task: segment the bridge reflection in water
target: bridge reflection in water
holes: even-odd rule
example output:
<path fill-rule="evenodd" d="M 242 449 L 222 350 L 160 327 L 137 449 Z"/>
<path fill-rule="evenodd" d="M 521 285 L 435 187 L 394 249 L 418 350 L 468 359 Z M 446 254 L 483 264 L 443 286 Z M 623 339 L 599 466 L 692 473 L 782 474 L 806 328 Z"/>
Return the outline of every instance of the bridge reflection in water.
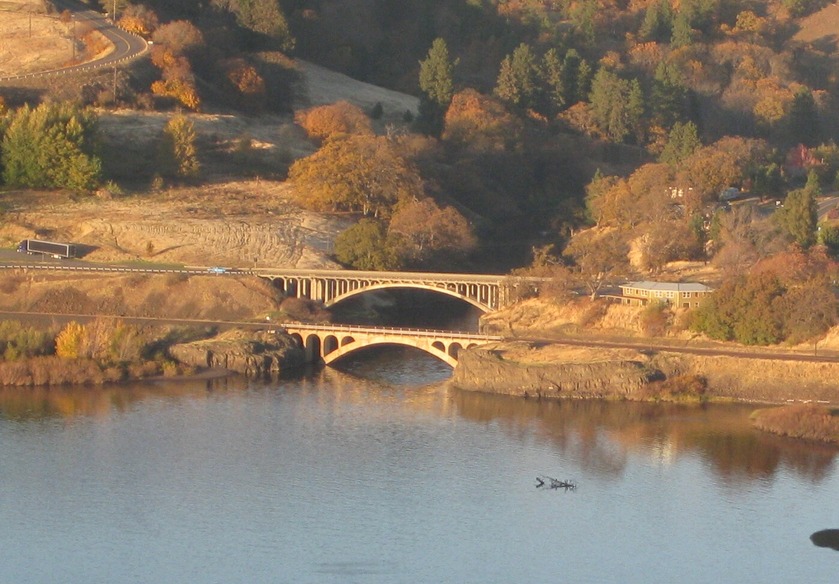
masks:
<path fill-rule="evenodd" d="M 452 331 L 331 325 L 314 325 L 298 323 L 287 323 L 280 326 L 300 343 L 305 350 L 307 362 L 329 364 L 346 355 L 363 348 L 378 345 L 400 345 L 418 348 L 440 359 L 453 367 L 457 365 L 458 351 L 493 341 L 499 341 L 503 337 Z"/>

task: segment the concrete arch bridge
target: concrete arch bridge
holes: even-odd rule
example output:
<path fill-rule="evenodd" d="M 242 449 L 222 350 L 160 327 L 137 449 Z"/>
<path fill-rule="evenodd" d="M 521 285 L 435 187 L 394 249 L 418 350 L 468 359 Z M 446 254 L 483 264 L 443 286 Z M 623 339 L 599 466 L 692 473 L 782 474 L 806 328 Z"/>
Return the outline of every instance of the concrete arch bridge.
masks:
<path fill-rule="evenodd" d="M 250 272 L 269 280 L 287 296 L 321 301 L 328 307 L 356 295 L 375 290 L 394 288 L 411 288 L 428 290 L 458 298 L 473 305 L 484 312 L 490 312 L 510 304 L 515 295 L 511 292 L 520 285 L 538 286 L 539 278 L 516 278 L 500 275 L 437 273 L 289 269 L 257 269 Z"/>
<path fill-rule="evenodd" d="M 357 350 L 376 345 L 400 345 L 418 348 L 440 359 L 453 367 L 457 365 L 458 351 L 501 339 L 503 337 L 451 331 L 330 325 L 288 324 L 280 325 L 287 333 L 297 340 L 305 351 L 307 362 L 329 364 L 344 356 Z"/>

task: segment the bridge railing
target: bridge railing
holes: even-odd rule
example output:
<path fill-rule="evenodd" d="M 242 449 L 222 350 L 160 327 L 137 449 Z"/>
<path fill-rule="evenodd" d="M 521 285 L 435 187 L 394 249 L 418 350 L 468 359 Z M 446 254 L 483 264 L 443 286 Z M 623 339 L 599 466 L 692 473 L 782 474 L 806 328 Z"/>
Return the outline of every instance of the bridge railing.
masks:
<path fill-rule="evenodd" d="M 328 333 L 341 333 L 374 334 L 386 332 L 394 335 L 455 338 L 468 340 L 491 341 L 498 341 L 503 340 L 502 336 L 446 330 L 426 329 L 395 327 L 366 327 L 354 325 L 322 325 L 290 322 L 292 323 L 275 323 L 277 329 L 291 330 L 318 331 Z"/>

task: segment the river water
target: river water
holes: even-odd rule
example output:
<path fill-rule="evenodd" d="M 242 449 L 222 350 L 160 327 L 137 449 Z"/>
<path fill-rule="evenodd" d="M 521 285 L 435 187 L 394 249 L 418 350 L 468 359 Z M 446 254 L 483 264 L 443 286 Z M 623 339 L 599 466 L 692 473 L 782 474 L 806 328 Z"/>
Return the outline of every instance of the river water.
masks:
<path fill-rule="evenodd" d="M 507 583 L 532 582 L 615 583 L 839 583 L 839 552 L 812 544 L 810 536 L 819 530 L 839 528 L 839 477 L 835 449 L 772 437 L 749 428 L 749 408 L 734 406 L 693 407 L 584 401 L 539 402 L 447 390 L 447 367 L 412 353 L 394 353 L 352 362 L 344 373 L 328 369 L 301 379 L 251 383 L 239 378 L 93 389 L 0 390 L 0 583 Z M 576 482 L 576 490 L 537 488 L 537 474 Z"/>

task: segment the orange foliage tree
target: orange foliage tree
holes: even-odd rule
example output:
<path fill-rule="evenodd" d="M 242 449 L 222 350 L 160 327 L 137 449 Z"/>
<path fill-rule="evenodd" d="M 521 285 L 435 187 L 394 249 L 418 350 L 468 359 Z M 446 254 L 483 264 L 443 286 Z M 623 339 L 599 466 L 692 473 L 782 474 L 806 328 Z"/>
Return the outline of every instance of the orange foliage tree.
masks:
<path fill-rule="evenodd" d="M 400 254 L 410 266 L 424 263 L 434 256 L 445 256 L 449 259 L 463 257 L 476 248 L 477 242 L 468 220 L 453 207 L 440 207 L 430 198 L 418 200 L 411 200 L 400 206 L 391 219 L 388 233 L 399 236 L 400 244 L 399 248 Z"/>
<path fill-rule="evenodd" d="M 501 103 L 472 89 L 466 89 L 454 95 L 445 117 L 445 127 L 442 138 L 447 141 L 474 151 L 499 151 L 513 149 L 519 141 L 522 130 L 521 121 L 509 113 Z"/>
<path fill-rule="evenodd" d="M 153 94 L 173 98 L 189 109 L 196 110 L 200 107 L 201 100 L 196 87 L 191 65 L 188 58 L 187 53 L 195 50 L 203 45 L 203 38 L 200 31 L 193 25 L 186 21 L 174 21 L 158 28 L 153 35 L 155 44 L 152 51 L 152 61 L 162 72 L 162 80 L 156 81 L 150 86 Z"/>
<path fill-rule="evenodd" d="M 316 107 L 300 111 L 295 116 L 295 120 L 307 133 L 311 137 L 323 140 L 342 134 L 357 134 L 372 135 L 372 127 L 368 116 L 358 107 L 344 100 L 335 103 Z"/>
<path fill-rule="evenodd" d="M 296 161 L 289 170 L 289 177 L 296 188 L 297 197 L 301 204 L 316 211 L 339 211 L 359 213 L 380 217 L 388 217 L 397 202 L 413 197 L 421 197 L 423 193 L 423 183 L 416 168 L 398 152 L 395 146 L 388 138 L 365 135 L 354 135 L 327 141 L 322 148 L 312 155 Z"/>

